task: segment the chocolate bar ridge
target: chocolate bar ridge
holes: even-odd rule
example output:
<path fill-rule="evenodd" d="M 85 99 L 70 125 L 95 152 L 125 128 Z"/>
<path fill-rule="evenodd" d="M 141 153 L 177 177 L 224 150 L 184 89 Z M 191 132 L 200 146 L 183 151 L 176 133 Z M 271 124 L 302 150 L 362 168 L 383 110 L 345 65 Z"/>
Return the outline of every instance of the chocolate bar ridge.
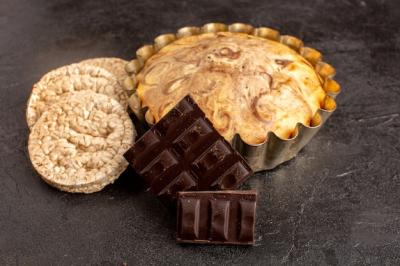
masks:
<path fill-rule="evenodd" d="M 214 128 L 209 120 L 190 96 L 186 96 L 167 114 L 138 140 L 135 144 L 124 156 L 135 170 L 143 177 L 148 190 L 162 198 L 169 199 L 176 199 L 176 192 L 188 190 L 215 190 L 236 189 L 252 174 L 252 170 L 246 162 Z"/>
<path fill-rule="evenodd" d="M 179 192 L 177 203 L 177 242 L 182 243 L 211 244 L 225 244 L 248 245 L 253 245 L 254 241 L 256 206 L 257 192 L 254 190 L 246 191 L 219 191 Z"/>

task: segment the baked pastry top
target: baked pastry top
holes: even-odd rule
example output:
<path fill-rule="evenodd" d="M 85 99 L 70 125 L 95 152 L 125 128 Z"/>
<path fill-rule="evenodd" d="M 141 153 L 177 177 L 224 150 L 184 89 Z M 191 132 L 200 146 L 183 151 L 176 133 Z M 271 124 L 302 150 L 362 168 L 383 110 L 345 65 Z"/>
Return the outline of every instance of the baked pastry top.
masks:
<path fill-rule="evenodd" d="M 138 82 L 137 92 L 143 107 L 147 107 L 156 123 L 185 96 L 189 94 L 193 97 L 217 130 L 226 140 L 231 141 L 235 134 L 239 134 L 245 143 L 256 145 L 266 141 L 268 132 L 272 131 L 279 137 L 283 139 L 290 138 L 294 131 L 297 123 L 309 125 L 312 118 L 321 106 L 326 94 L 323 88 L 323 81 L 312 65 L 298 53 L 281 43 L 255 36 L 242 33 L 218 32 L 185 37 L 179 39 L 164 47 L 146 61 L 145 65 L 136 77 Z"/>

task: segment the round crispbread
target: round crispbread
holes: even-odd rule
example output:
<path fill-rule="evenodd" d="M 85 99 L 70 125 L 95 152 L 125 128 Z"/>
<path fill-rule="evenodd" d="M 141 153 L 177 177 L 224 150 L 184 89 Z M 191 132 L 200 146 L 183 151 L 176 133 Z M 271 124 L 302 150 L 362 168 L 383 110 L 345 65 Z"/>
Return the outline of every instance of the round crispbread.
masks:
<path fill-rule="evenodd" d="M 113 57 L 104 57 L 102 58 L 93 58 L 84 60 L 79 63 L 79 64 L 84 65 L 90 65 L 99 67 L 103 68 L 116 76 L 121 85 L 128 76 L 125 70 L 125 65 L 129 62 L 122 59 Z"/>
<path fill-rule="evenodd" d="M 123 155 L 133 144 L 136 132 L 132 123 L 124 107 L 111 97 L 88 90 L 74 93 L 61 99 L 47 110 L 34 125 L 29 137 L 28 149 L 30 158 L 34 167 L 45 182 L 63 191 L 81 193 L 92 193 L 100 190 L 106 185 L 114 182 L 126 168 L 128 164 Z"/>
<path fill-rule="evenodd" d="M 95 92 L 107 95 L 116 100 L 125 108 L 127 108 L 128 97 L 126 91 L 120 84 L 115 76 L 103 68 L 89 65 L 73 64 L 71 65 L 61 67 L 50 72 L 43 76 L 33 87 L 32 92 L 27 105 L 26 115 L 28 126 L 31 128 L 44 112 L 53 104 L 65 95 L 72 92 L 89 90 Z"/>

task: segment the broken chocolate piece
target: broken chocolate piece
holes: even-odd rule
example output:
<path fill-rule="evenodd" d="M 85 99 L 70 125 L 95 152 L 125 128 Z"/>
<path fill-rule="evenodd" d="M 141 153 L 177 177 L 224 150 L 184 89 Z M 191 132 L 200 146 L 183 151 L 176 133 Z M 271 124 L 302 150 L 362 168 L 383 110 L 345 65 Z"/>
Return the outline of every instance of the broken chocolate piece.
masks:
<path fill-rule="evenodd" d="M 214 128 L 211 123 L 190 96 L 186 96 L 168 113 L 163 118 L 141 137 L 129 151 L 125 153 L 125 157 L 138 174 L 142 176 L 148 189 L 159 197 L 170 201 L 176 198 L 176 192 L 190 190 L 217 190 L 236 189 L 251 175 L 252 171 L 248 164 Z"/>
<path fill-rule="evenodd" d="M 253 190 L 247 191 L 220 191 L 178 192 L 177 209 L 177 242 L 182 243 L 211 244 L 223 244 L 254 245 L 254 240 L 256 205 L 257 192 Z"/>

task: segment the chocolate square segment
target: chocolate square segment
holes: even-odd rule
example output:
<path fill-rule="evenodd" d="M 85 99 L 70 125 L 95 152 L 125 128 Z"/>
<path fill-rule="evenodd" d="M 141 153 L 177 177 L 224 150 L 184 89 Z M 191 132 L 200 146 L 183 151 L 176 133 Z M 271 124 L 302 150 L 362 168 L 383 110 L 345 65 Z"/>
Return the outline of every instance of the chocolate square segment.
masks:
<path fill-rule="evenodd" d="M 246 162 L 214 128 L 209 120 L 190 96 L 186 96 L 167 114 L 156 124 L 137 140 L 134 146 L 124 154 L 130 164 L 144 179 L 147 189 L 164 200 L 171 201 L 175 199 L 177 191 L 215 190 L 236 189 L 252 174 L 252 170 Z M 216 229 L 221 221 L 222 217 L 216 217 Z M 225 236 L 224 232 L 216 232 L 221 239 Z"/>
<path fill-rule="evenodd" d="M 200 204 L 200 200 L 196 199 L 181 199 L 180 202 L 180 211 L 181 215 L 183 218 L 181 222 L 180 229 L 180 233 L 183 237 L 192 238 L 198 238 L 199 234 L 199 226 Z"/>
<path fill-rule="evenodd" d="M 256 201 L 257 195 L 256 191 L 251 190 L 247 191 L 201 191 L 197 192 L 193 191 L 179 192 L 177 204 L 177 242 L 182 243 L 213 244 L 223 244 L 254 245 L 254 240 L 256 205 Z"/>

